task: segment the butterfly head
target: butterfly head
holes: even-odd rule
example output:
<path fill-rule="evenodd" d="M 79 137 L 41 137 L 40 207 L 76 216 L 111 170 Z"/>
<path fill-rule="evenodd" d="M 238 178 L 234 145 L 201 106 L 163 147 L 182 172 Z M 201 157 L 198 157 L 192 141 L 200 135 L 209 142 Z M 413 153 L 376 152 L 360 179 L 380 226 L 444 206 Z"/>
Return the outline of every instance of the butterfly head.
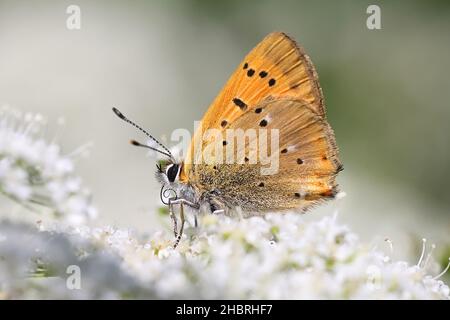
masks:
<path fill-rule="evenodd" d="M 177 183 L 179 180 L 180 175 L 182 167 L 182 163 L 178 163 L 173 161 L 173 159 L 169 159 L 171 160 L 162 160 L 158 161 L 157 165 L 156 177 L 159 182 L 163 185 L 171 185 Z"/>

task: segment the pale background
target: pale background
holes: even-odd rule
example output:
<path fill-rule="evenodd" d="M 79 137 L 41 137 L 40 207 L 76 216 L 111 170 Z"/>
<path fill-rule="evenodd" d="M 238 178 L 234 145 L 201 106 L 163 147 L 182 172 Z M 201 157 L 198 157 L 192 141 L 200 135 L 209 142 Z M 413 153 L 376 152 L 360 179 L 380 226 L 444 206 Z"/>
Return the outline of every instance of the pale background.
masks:
<path fill-rule="evenodd" d="M 64 117 L 66 124 L 61 128 L 49 127 L 49 138 L 57 137 L 67 154 L 90 140 L 95 144 L 89 158 L 77 161 L 79 175 L 91 189 L 100 215 L 98 223 L 142 230 L 157 229 L 156 208 L 159 204 L 159 188 L 154 179 L 155 161 L 145 156 L 145 152 L 127 145 L 128 138 L 144 139 L 138 132 L 120 122 L 110 111 L 115 105 L 160 138 L 178 128 L 192 129 L 194 120 L 199 120 L 232 71 L 248 51 L 269 32 L 277 30 L 289 33 L 307 50 L 317 68 L 325 96 L 329 120 L 335 131 L 345 169 L 339 176 L 339 182 L 348 197 L 307 215 L 310 220 L 339 209 L 339 219 L 346 223 L 364 239 L 382 247 L 385 236 L 393 240 L 396 257 L 419 257 L 418 239 L 425 237 L 438 244 L 438 256 L 445 260 L 450 251 L 450 202 L 448 183 L 450 176 L 450 94 L 448 77 L 450 73 L 450 6 L 445 1 L 400 1 L 394 2 L 338 1 L 94 1 L 0 1 L 0 104 L 8 104 L 21 110 L 43 113 L 54 125 L 59 117 Z M 371 31 L 366 28 L 367 5 L 380 4 L 382 15 L 382 30 Z M 81 30 L 70 31 L 66 27 L 66 9 L 71 3 L 81 6 L 82 20 Z"/>

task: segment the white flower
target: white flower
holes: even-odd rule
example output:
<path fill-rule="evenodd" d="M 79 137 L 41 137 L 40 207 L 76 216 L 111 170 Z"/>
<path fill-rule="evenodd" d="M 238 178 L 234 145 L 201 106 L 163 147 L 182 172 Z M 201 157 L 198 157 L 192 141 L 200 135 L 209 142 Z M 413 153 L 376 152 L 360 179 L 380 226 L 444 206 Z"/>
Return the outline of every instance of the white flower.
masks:
<path fill-rule="evenodd" d="M 64 219 L 69 223 L 82 223 L 96 215 L 96 211 L 90 202 L 90 193 L 82 187 L 81 179 L 73 174 L 74 166 L 71 158 L 61 154 L 60 146 L 47 142 L 42 137 L 42 130 L 45 125 L 42 115 L 34 115 L 30 113 L 23 115 L 16 110 L 3 107 L 0 111 L 0 197 L 8 197 L 29 208 L 36 202 L 49 208 L 51 213 Z"/>
<path fill-rule="evenodd" d="M 25 200 L 30 197 L 32 192 L 31 188 L 28 183 L 27 178 L 28 176 L 25 170 L 13 166 L 11 159 L 5 158 L 0 159 L 0 181 L 3 181 L 3 185 L 2 187 L 5 193 L 11 194 L 11 195 L 20 200 Z"/>

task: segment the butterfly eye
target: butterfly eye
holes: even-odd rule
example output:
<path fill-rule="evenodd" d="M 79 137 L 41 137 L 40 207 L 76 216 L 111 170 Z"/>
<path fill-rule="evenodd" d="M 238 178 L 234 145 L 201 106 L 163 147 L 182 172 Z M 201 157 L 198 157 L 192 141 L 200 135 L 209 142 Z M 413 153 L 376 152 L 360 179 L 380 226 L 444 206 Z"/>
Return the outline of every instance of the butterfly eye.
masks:
<path fill-rule="evenodd" d="M 178 174 L 179 169 L 179 165 L 177 164 L 170 164 L 166 169 L 166 174 L 170 182 L 174 182 Z"/>

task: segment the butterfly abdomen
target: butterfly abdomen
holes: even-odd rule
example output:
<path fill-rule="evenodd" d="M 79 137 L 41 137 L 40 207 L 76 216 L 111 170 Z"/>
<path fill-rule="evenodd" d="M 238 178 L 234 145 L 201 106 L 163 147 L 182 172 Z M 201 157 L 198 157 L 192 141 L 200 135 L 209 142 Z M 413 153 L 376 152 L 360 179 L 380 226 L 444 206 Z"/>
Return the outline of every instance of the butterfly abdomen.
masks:
<path fill-rule="evenodd" d="M 198 180 L 194 180 L 196 186 L 199 186 L 200 199 L 204 199 L 211 207 L 216 208 L 225 207 L 229 209 L 240 208 L 248 215 L 270 212 L 275 212 L 289 210 L 303 211 L 315 204 L 328 199 L 333 199 L 338 191 L 336 185 L 330 188 L 326 187 L 324 183 L 318 182 L 304 186 L 305 191 L 301 191 L 301 182 L 296 179 L 284 179 L 279 180 L 280 177 L 261 176 L 258 165 L 240 165 L 222 164 L 213 166 L 205 165 L 197 166 L 198 172 Z"/>

